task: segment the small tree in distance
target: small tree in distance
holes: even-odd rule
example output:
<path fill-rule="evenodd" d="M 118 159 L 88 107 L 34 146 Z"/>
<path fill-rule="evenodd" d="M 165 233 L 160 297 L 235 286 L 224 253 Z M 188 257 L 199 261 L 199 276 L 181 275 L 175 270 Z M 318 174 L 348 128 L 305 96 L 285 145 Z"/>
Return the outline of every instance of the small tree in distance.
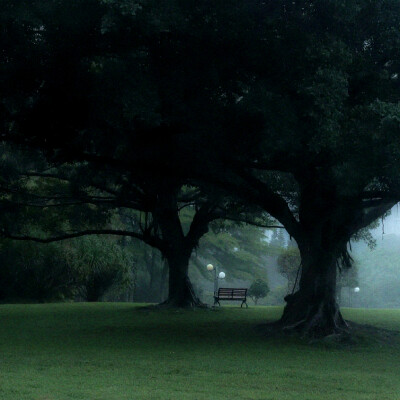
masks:
<path fill-rule="evenodd" d="M 254 301 L 255 305 L 257 305 L 259 299 L 264 298 L 267 296 L 270 290 L 267 282 L 259 278 L 254 281 L 253 282 L 250 287 L 248 293 L 249 297 Z"/>
<path fill-rule="evenodd" d="M 287 285 L 287 293 L 291 293 L 293 290 L 296 283 L 296 276 L 297 276 L 301 259 L 299 251 L 296 247 L 289 247 L 284 250 L 279 256 L 277 260 L 279 272 L 284 276 L 285 276 L 288 282 Z"/>

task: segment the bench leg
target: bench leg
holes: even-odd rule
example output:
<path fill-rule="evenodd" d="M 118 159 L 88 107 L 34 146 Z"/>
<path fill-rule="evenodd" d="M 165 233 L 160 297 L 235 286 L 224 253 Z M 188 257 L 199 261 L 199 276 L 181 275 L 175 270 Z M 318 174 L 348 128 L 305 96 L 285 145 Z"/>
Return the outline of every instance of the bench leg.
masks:
<path fill-rule="evenodd" d="M 248 305 L 246 300 L 243 300 L 241 304 L 241 309 L 244 303 L 245 304 L 247 309 L 248 307 Z"/>

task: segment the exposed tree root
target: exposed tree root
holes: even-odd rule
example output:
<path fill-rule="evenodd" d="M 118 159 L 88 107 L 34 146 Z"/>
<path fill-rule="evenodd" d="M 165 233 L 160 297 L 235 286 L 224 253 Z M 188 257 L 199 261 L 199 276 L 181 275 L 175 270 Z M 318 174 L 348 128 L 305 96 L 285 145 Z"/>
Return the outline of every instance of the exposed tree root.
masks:
<path fill-rule="evenodd" d="M 381 347 L 389 347 L 394 346 L 398 347 L 400 343 L 400 332 L 362 324 L 358 324 L 351 321 L 346 321 L 348 328 L 344 330 L 339 330 L 335 333 L 333 333 L 323 336 L 315 337 L 306 336 L 293 329 L 285 329 L 280 320 L 275 322 L 261 325 L 256 328 L 261 335 L 273 338 L 280 338 L 286 335 L 292 337 L 294 336 L 306 341 L 309 344 L 322 344 L 336 347 L 340 347 L 372 345 L 377 345 Z"/>
<path fill-rule="evenodd" d="M 189 278 L 186 276 L 185 284 L 185 288 L 183 292 L 176 295 L 170 295 L 167 300 L 157 305 L 158 308 L 208 308 L 208 305 L 204 304 L 195 294 L 194 290 Z"/>
<path fill-rule="evenodd" d="M 344 334 L 348 334 L 349 330 L 349 326 L 343 318 L 337 304 L 334 300 L 327 300 L 323 298 L 317 299 L 302 299 L 298 294 L 286 296 L 287 305 L 282 316 L 281 320 L 277 322 L 277 327 L 283 331 L 288 333 L 293 332 L 305 337 L 312 338 L 321 338 L 331 335 Z"/>

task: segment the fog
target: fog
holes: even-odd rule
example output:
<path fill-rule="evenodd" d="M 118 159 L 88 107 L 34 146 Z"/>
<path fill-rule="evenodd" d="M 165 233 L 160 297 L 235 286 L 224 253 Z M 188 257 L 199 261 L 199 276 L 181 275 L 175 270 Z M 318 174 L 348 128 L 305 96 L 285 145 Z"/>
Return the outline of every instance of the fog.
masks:
<path fill-rule="evenodd" d="M 398 206 L 394 206 L 388 216 L 379 221 L 379 225 L 370 231 L 376 246 L 372 249 L 364 242 L 351 242 L 351 254 L 354 260 L 354 271 L 350 271 L 355 277 L 349 281 L 349 285 L 338 289 L 338 300 L 341 306 L 346 307 L 387 308 L 400 308 L 400 212 Z M 283 298 L 291 289 L 286 278 L 279 273 L 276 256 L 265 257 L 266 275 L 271 290 L 270 295 L 260 303 L 272 305 L 285 303 Z M 284 233 L 286 246 L 295 246 L 295 242 L 290 240 L 289 236 L 285 230 Z M 271 240 L 272 231 L 266 233 L 267 240 Z M 345 276 L 349 272 L 344 271 L 341 273 Z M 241 282 L 242 285 L 250 282 Z"/>
<path fill-rule="evenodd" d="M 399 206 L 397 205 L 393 207 L 389 215 L 382 220 L 381 220 L 378 228 L 371 230 L 371 232 L 375 239 L 379 239 L 384 240 L 385 236 L 390 234 L 399 235 L 400 237 L 400 213 Z M 377 243 L 378 245 L 378 240 Z"/>
<path fill-rule="evenodd" d="M 342 306 L 374 308 L 396 308 L 400 307 L 400 215 L 397 205 L 391 211 L 390 215 L 380 221 L 379 226 L 371 231 L 376 243 L 375 249 L 369 249 L 366 243 L 352 243 L 352 253 L 357 271 L 357 285 L 360 289 L 359 293 L 354 292 L 354 288 L 344 288 L 342 291 Z"/>

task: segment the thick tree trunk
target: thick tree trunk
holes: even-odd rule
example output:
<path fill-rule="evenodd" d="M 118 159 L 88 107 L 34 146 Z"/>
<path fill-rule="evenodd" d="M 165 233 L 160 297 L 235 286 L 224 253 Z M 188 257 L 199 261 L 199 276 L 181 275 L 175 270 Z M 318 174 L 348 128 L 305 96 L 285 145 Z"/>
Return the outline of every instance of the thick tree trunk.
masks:
<path fill-rule="evenodd" d="M 155 262 L 155 250 L 153 249 L 152 248 L 150 254 L 148 258 L 146 257 L 148 271 L 150 276 L 149 287 L 149 293 L 152 298 L 155 298 L 157 295 L 157 288 L 155 288 L 155 284 L 157 272 L 159 272 L 160 271 L 156 271 Z"/>
<path fill-rule="evenodd" d="M 168 281 L 167 283 L 168 277 L 168 264 L 167 260 L 163 260 L 162 263 L 161 278 L 160 276 L 159 288 L 160 298 L 161 300 L 167 297 L 168 293 Z"/>
<path fill-rule="evenodd" d="M 161 305 L 167 305 L 167 306 L 184 308 L 185 307 L 194 307 L 192 306 L 200 307 L 205 306 L 196 296 L 188 275 L 189 257 L 182 255 L 170 255 L 167 259 L 169 270 L 169 291 L 167 300 Z"/>
<path fill-rule="evenodd" d="M 164 191 L 158 197 L 159 202 L 155 216 L 161 231 L 163 240 L 167 247 L 162 252 L 168 263 L 169 277 L 169 287 L 168 298 L 162 305 L 177 307 L 204 306 L 196 296 L 188 276 L 189 259 L 202 234 L 206 232 L 208 224 L 207 220 L 201 225 L 200 236 L 194 241 L 190 233 L 185 237 L 179 215 L 177 197 L 177 189 L 166 187 Z"/>
<path fill-rule="evenodd" d="M 333 249 L 320 249 L 310 248 L 306 251 L 301 252 L 302 256 L 302 273 L 299 286 L 299 290 L 295 293 L 285 297 L 287 303 L 280 321 L 279 322 L 283 329 L 296 331 L 305 336 L 314 337 L 322 337 L 347 331 L 347 325 L 342 316 L 336 300 L 336 273 L 337 269 L 336 260 L 337 255 Z"/>

